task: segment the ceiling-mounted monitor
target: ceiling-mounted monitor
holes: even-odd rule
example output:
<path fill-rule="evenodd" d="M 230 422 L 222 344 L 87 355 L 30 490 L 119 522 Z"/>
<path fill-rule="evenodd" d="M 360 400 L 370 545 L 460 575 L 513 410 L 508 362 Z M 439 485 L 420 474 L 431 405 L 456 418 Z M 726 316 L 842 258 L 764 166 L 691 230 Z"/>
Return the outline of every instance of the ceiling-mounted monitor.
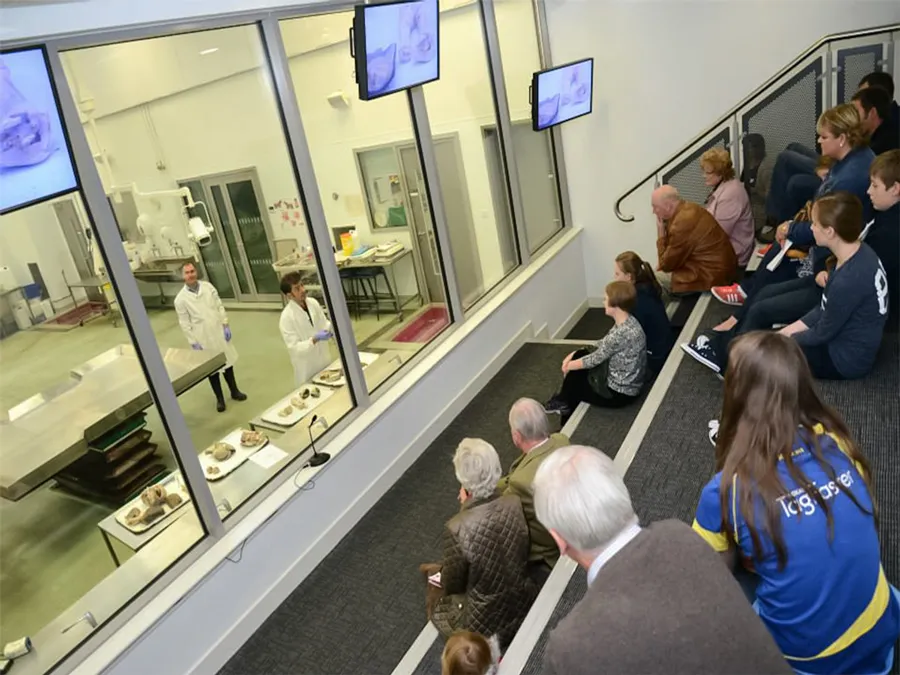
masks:
<path fill-rule="evenodd" d="M 0 51 L 0 215 L 76 190 L 78 186 L 72 155 L 62 122 L 57 97 L 45 51 L 41 46 Z"/>
<path fill-rule="evenodd" d="M 351 37 L 351 52 L 354 59 L 360 100 L 370 100 L 437 80 L 439 76 L 439 17 L 438 0 L 402 0 L 391 2 L 356 6 Z"/>
<path fill-rule="evenodd" d="M 540 131 L 588 114 L 592 112 L 593 66 L 593 58 L 586 59 L 534 73 L 531 88 L 532 119 L 534 131 Z"/>

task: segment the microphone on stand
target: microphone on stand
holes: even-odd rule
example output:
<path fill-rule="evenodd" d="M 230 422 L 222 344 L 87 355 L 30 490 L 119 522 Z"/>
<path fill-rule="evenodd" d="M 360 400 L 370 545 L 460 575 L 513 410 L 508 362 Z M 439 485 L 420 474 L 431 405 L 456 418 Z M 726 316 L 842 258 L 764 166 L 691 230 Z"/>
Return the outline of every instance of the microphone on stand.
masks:
<path fill-rule="evenodd" d="M 308 426 L 308 429 L 310 444 L 314 453 L 313 457 L 309 460 L 308 465 L 312 467 L 317 467 L 323 465 L 331 459 L 330 453 L 318 453 L 315 447 L 313 439 L 312 428 L 316 423 L 321 423 L 324 429 L 328 429 L 328 424 L 326 419 L 314 414 Z"/>

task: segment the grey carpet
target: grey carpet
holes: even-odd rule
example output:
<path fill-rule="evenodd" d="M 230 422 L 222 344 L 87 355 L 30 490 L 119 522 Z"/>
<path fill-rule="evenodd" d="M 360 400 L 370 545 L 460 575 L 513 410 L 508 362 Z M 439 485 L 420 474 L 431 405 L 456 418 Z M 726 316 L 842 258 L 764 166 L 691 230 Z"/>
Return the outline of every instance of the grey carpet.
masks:
<path fill-rule="evenodd" d="M 721 383 L 711 371 L 687 357 L 683 361 L 626 475 L 626 481 L 637 513 L 643 523 L 670 518 L 678 518 L 688 523 L 692 522 L 700 491 L 714 472 L 714 454 L 707 436 L 707 422 L 718 416 L 721 406 Z M 875 493 L 880 512 L 880 531 L 883 561 L 888 579 L 896 586 L 900 581 L 900 393 L 900 341 L 896 334 L 886 335 L 873 372 L 862 380 L 843 382 L 818 382 L 819 390 L 824 399 L 841 413 L 871 464 L 875 480 Z M 582 598 L 586 589 L 585 574 L 579 569 L 569 583 L 523 672 L 530 675 L 541 672 L 548 631 Z M 731 314 L 728 307 L 713 302 L 703 317 L 698 332 L 710 328 Z M 900 672 L 900 659 L 896 659 L 892 673 Z"/>
<path fill-rule="evenodd" d="M 612 409 L 590 408 L 582 419 L 572 437 L 574 443 L 596 447 L 612 458 L 616 455 L 643 403 L 643 397 L 634 404 L 626 408 Z M 423 658 L 415 671 L 415 675 L 440 675 L 441 671 L 440 659 L 444 643 L 443 639 L 437 638 Z M 573 601 L 562 610 L 559 605 L 553 616 L 557 618 L 550 625 L 554 626 L 560 617 L 564 616 L 584 592 L 583 586 Z M 574 576 L 584 578 L 584 574 L 579 570 Z M 565 593 L 570 594 L 572 583 Z M 565 594 L 560 602 L 560 606 L 566 598 Z"/>
<path fill-rule="evenodd" d="M 518 452 L 510 440 L 507 419 L 509 407 L 520 395 L 546 400 L 560 383 L 559 364 L 572 347 L 564 345 L 528 344 L 523 346 L 359 523 L 275 611 L 220 671 L 224 675 L 273 675 L 390 673 L 425 625 L 423 582 L 417 572 L 419 563 L 439 560 L 441 532 L 444 522 L 457 512 L 458 485 L 450 463 L 457 443 L 465 436 L 481 435 L 495 446 L 505 467 L 510 464 Z"/>
<path fill-rule="evenodd" d="M 565 337 L 569 339 L 596 341 L 603 337 L 610 329 L 614 323 L 612 319 L 606 315 L 604 309 L 600 308 L 589 308 L 581 318 Z"/>

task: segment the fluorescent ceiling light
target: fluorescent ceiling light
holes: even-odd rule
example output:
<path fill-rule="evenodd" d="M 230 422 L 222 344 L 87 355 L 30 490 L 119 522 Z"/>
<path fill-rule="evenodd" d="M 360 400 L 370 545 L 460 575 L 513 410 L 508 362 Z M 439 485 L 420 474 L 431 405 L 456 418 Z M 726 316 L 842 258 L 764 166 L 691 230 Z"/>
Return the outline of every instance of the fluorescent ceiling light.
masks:
<path fill-rule="evenodd" d="M 202 55 L 208 55 L 216 52 L 220 50 L 217 46 L 212 48 L 206 49 L 200 51 L 199 54 Z"/>

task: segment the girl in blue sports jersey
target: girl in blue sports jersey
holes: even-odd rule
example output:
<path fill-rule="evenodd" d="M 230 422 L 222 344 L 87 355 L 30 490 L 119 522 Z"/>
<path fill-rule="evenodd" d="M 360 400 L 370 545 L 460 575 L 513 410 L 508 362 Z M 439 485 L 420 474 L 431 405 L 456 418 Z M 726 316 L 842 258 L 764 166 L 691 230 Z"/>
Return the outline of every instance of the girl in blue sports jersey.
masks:
<path fill-rule="evenodd" d="M 801 348 L 791 338 L 771 332 L 750 332 L 732 342 L 725 384 L 723 411 L 716 446 L 717 473 L 702 491 L 693 528 L 732 564 L 737 555 L 744 567 L 759 576 L 754 606 L 795 672 L 804 674 L 847 673 L 870 674 L 889 673 L 893 662 L 893 649 L 900 633 L 900 593 L 888 583 L 881 564 L 875 509 L 870 491 L 871 472 L 839 414 L 821 402 Z"/>

